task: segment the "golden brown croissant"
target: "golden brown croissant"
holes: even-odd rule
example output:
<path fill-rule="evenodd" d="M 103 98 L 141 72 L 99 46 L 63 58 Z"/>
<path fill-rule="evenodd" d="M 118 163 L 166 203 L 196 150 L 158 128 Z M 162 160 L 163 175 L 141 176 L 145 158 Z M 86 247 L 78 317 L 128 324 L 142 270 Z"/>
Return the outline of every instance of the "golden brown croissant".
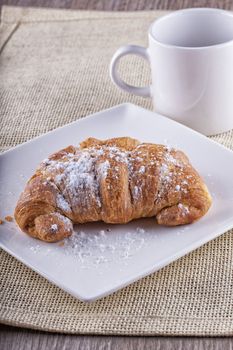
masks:
<path fill-rule="evenodd" d="M 15 218 L 21 229 L 36 238 L 49 242 L 54 242 L 73 234 L 73 223 L 83 223 L 102 220 L 107 223 L 126 223 L 136 218 L 156 216 L 157 224 L 171 226 L 191 223 L 204 215 L 208 210 L 211 204 L 211 198 L 206 186 L 183 152 L 160 145 L 140 142 L 128 137 L 124 137 L 102 141 L 92 138 L 87 139 L 77 147 L 70 146 L 52 155 L 41 163 L 35 174 L 31 177 L 19 199 L 15 211 Z"/>

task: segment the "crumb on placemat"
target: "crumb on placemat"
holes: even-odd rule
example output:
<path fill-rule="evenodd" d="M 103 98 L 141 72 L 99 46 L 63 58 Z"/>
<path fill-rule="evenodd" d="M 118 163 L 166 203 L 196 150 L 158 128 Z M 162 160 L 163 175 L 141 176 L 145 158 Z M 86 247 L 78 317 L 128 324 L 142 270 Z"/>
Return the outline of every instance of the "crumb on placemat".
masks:
<path fill-rule="evenodd" d="M 13 221 L 13 217 L 9 215 L 5 217 L 5 220 L 9 222 Z"/>
<path fill-rule="evenodd" d="M 4 223 L 4 222 L 1 218 L 0 221 L 0 225 Z"/>
<path fill-rule="evenodd" d="M 57 244 L 61 247 L 64 246 L 64 241 L 62 241 Z"/>

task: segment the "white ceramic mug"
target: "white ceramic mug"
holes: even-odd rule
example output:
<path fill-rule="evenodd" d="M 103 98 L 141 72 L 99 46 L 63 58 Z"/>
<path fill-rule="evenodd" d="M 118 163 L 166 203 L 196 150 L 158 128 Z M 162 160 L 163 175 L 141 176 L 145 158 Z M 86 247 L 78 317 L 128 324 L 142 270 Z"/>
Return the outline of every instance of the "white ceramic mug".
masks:
<path fill-rule="evenodd" d="M 144 97 L 152 97 L 155 111 L 184 124 L 206 135 L 216 134 L 233 128 L 233 14 L 223 10 L 202 8 L 180 10 L 165 16 L 152 23 L 149 30 L 149 49 L 138 46 L 129 45 L 119 48 L 111 60 L 110 72 L 113 82 L 125 91 Z M 117 66 L 121 57 L 129 54 L 133 54 L 141 56 L 150 62 L 152 78 L 152 85 L 147 87 L 133 87 L 122 81 L 117 72 Z"/>

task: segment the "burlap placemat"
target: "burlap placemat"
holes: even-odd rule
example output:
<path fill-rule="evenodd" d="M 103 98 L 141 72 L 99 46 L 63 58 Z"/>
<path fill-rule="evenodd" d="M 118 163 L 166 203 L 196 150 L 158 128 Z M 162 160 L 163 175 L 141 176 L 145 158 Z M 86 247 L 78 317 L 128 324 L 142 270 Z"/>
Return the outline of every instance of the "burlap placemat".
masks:
<path fill-rule="evenodd" d="M 147 45 L 146 32 L 150 22 L 162 12 L 123 13 L 75 12 L 69 11 L 4 7 L 2 11 L 2 21 L 0 31 L 0 43 L 1 47 L 0 64 L 1 124 L 0 131 L 1 151 L 96 111 L 127 101 L 146 107 L 151 109 L 151 101 L 126 94 L 117 89 L 110 81 L 108 67 L 111 56 L 120 45 L 130 43 Z M 232 232 L 228 232 L 222 236 L 156 273 L 102 300 L 89 304 L 80 302 L 54 286 L 3 251 L 0 251 L 0 318 L 3 323 L 58 332 L 139 335 L 233 335 L 233 270 L 233 243 Z M 122 61 L 121 68 L 123 77 L 134 85 L 148 83 L 149 69 L 145 63 L 133 57 Z M 213 138 L 233 149 L 233 133 L 229 132 Z"/>

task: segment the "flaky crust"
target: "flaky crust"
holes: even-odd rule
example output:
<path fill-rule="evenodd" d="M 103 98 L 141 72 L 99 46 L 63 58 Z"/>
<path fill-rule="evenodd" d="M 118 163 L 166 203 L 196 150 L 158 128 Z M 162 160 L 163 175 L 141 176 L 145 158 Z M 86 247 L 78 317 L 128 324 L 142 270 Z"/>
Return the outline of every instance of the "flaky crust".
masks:
<path fill-rule="evenodd" d="M 123 224 L 137 218 L 148 217 L 155 217 L 158 224 L 162 225 L 173 226 L 192 223 L 202 217 L 208 210 L 211 204 L 211 197 L 205 184 L 184 153 L 178 150 L 168 148 L 167 146 L 147 143 L 141 143 L 137 140 L 127 137 L 121 137 L 103 141 L 92 138 L 87 139 L 81 143 L 79 147 L 70 146 L 52 155 L 40 164 L 38 169 L 28 182 L 25 189 L 21 195 L 15 209 L 15 218 L 20 228 L 33 237 L 49 242 L 54 242 L 69 236 L 73 231 L 73 224 L 100 221 L 113 224 Z"/>

